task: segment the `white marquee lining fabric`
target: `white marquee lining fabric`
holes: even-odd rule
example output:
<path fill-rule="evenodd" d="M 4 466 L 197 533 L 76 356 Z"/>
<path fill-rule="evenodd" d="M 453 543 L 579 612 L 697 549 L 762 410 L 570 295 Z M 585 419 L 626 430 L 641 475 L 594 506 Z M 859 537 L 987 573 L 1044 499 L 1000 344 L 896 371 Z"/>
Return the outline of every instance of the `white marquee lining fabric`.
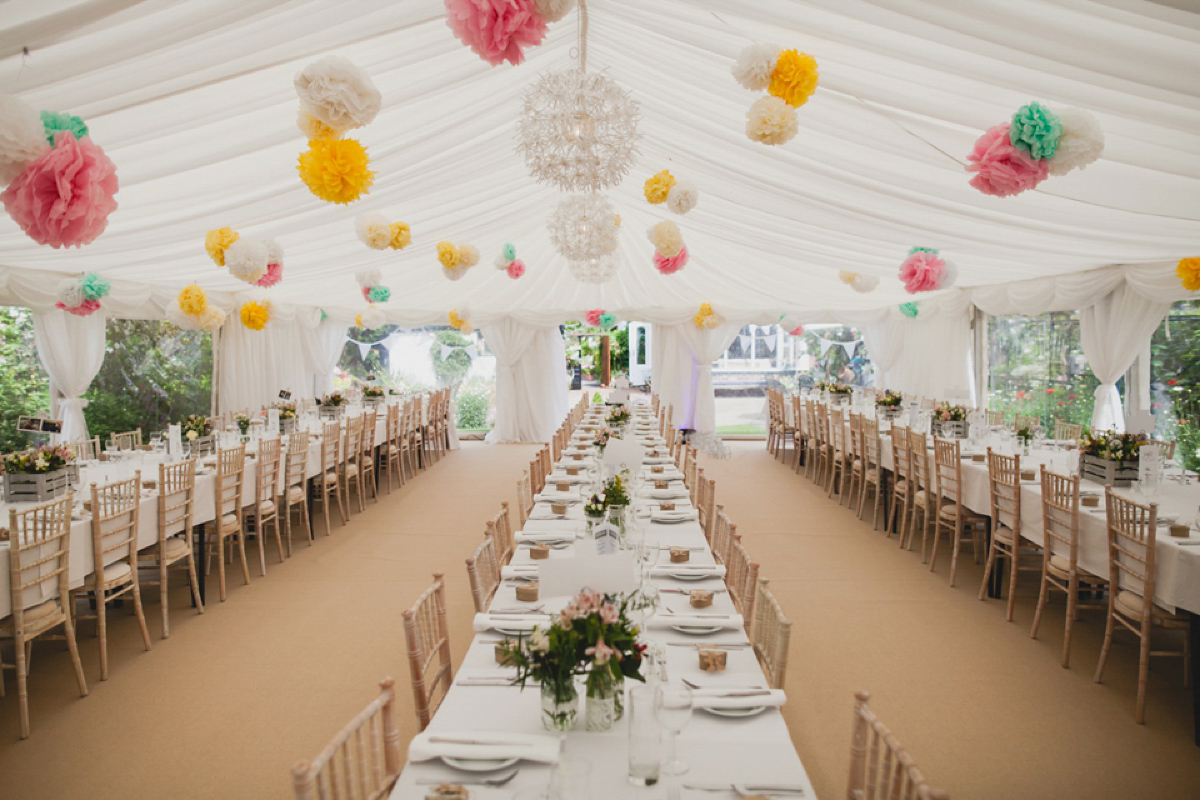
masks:
<path fill-rule="evenodd" d="M 140 3 L 94 0 L 50 4 L 9 0 L 0 21 L 0 66 L 7 88 L 34 106 L 79 114 L 117 165 L 122 186 L 108 232 L 79 251 L 36 246 L 7 218 L 0 219 L 0 300 L 43 306 L 52 288 L 41 275 L 96 270 L 115 282 L 109 313 L 155 317 L 180 287 L 195 280 L 231 310 L 238 294 L 271 298 L 281 305 L 320 306 L 344 321 L 364 307 L 352 273 L 377 266 L 393 292 L 388 321 L 410 325 L 442 323 L 449 309 L 469 304 L 477 326 L 510 316 L 530 324 L 549 325 L 601 306 L 626 318 L 684 324 L 705 300 L 732 321 L 769 322 L 790 311 L 809 321 L 844 320 L 910 300 L 896 279 L 897 267 L 911 245 L 939 247 L 957 263 L 975 304 L 1033 314 L 1065 297 L 1102 296 L 1095 283 L 1112 280 L 1113 264 L 1133 265 L 1176 297 L 1185 295 L 1171 272 L 1176 259 L 1200 250 L 1200 15 L 1137 0 L 957 3 L 896 0 L 787 3 L 760 0 L 591 0 L 589 67 L 606 69 L 643 106 L 641 161 L 626 181 L 610 193 L 623 222 L 617 278 L 600 288 L 575 281 L 550 245 L 544 223 L 560 194 L 532 182 L 513 146 L 521 93 L 543 71 L 568 67 L 576 30 L 572 13 L 518 66 L 488 67 L 451 35 L 439 0 Z M 292 74 L 325 53 L 344 54 L 368 72 L 383 92 L 383 112 L 356 135 L 369 147 L 377 178 L 370 195 L 348 207 L 323 204 L 300 183 L 293 164 L 306 145 L 296 127 Z M 968 186 L 961 162 L 979 133 L 1034 100 L 1085 107 L 1098 115 L 1108 142 L 1102 161 L 1017 197 L 987 198 Z M 820 63 L 821 88 L 798 112 L 801 132 L 780 148 L 751 143 L 743 134 L 745 108 L 758 96 L 737 86 L 728 70 L 741 48 L 752 41 L 775 42 L 813 53 Z M 204 231 L 223 224 L 251 237 L 275 237 L 286 248 L 284 281 L 272 290 L 250 289 L 206 259 Z M 644 202 L 641 181 L 663 167 L 691 180 L 702 191 L 698 207 L 681 218 Z M 378 209 L 413 226 L 414 244 L 399 253 L 368 250 L 354 236 L 354 215 Z M 680 222 L 692 261 L 673 277 L 655 273 L 644 229 L 667 216 Z M 473 242 L 482 261 L 459 283 L 442 278 L 433 250 L 438 239 Z M 489 263 L 507 240 L 530 269 L 514 282 Z M 837 279 L 839 268 L 880 276 L 880 289 L 861 296 Z M 1054 300 L 1030 283 L 1054 279 Z"/>

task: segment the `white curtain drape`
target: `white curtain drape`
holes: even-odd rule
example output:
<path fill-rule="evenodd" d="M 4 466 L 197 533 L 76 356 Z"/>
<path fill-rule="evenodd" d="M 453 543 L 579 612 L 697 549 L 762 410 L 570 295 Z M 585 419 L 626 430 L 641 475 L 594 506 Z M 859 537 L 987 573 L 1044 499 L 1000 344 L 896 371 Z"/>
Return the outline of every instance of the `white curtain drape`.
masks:
<path fill-rule="evenodd" d="M 894 369 L 889 371 L 889 387 L 909 394 L 938 399 L 965 402 L 973 405 L 974 384 L 971 367 L 971 335 L 969 314 L 965 311 L 955 314 L 939 314 L 926 319 L 905 320 L 901 322 L 903 342 L 901 355 Z"/>
<path fill-rule="evenodd" d="M 891 379 L 902 354 L 904 345 L 904 328 L 900 320 L 889 316 L 881 320 L 864 324 L 862 329 L 868 353 L 875 370 L 875 386 L 882 388 L 894 388 Z"/>
<path fill-rule="evenodd" d="M 714 329 L 699 329 L 689 320 L 681 324 L 655 326 L 653 341 L 653 385 L 663 402 L 674 405 L 673 424 L 678 428 L 693 430 L 703 436 L 713 436 L 716 427 L 712 369 L 712 364 L 731 344 L 742 327 L 736 323 L 725 323 Z"/>
<path fill-rule="evenodd" d="M 218 389 L 219 411 L 255 410 L 277 400 L 280 390 L 290 391 L 294 399 L 310 396 L 313 390 L 313 376 L 303 343 L 306 337 L 305 325 L 298 320 L 273 320 L 261 331 L 251 331 L 237 321 L 228 322 L 222 329 L 220 340 L 222 377 Z"/>
<path fill-rule="evenodd" d="M 486 438 L 488 443 L 548 442 L 567 411 L 567 391 L 565 346 L 558 328 L 527 325 L 511 318 L 505 318 L 480 329 L 489 348 L 496 358 L 496 424 Z"/>
<path fill-rule="evenodd" d="M 1170 302 L 1148 299 L 1123 282 L 1109 294 L 1090 306 L 1080 310 L 1080 331 L 1082 348 L 1092 370 L 1101 383 L 1096 389 L 1091 428 L 1096 431 L 1109 430 L 1123 432 L 1125 428 L 1121 399 L 1115 383 L 1125 373 L 1170 309 Z"/>
<path fill-rule="evenodd" d="M 343 351 L 348 327 L 345 323 L 339 323 L 328 319 L 311 329 L 301 327 L 301 342 L 306 363 L 313 376 L 311 390 L 314 396 L 322 396 L 333 390 L 333 372 Z"/>
<path fill-rule="evenodd" d="M 106 346 L 106 315 L 100 311 L 84 317 L 53 309 L 49 310 L 34 310 L 33 315 L 35 343 L 39 358 L 50 378 L 52 403 L 51 417 L 63 419 L 63 426 L 59 441 L 72 442 L 89 436 L 83 409 L 87 403 L 82 397 L 103 364 Z"/>

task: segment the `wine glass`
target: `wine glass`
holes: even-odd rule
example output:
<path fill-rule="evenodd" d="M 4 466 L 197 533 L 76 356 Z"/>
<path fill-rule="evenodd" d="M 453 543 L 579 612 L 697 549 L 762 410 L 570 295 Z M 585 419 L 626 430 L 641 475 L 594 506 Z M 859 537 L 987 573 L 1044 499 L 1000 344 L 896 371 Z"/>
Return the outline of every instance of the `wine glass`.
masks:
<path fill-rule="evenodd" d="M 678 734 L 685 728 L 691 716 L 693 707 L 693 692 L 685 686 L 675 686 L 667 684 L 660 684 L 657 689 L 655 708 L 660 723 L 668 734 L 667 738 L 666 753 L 662 769 L 664 773 L 672 775 L 683 775 L 689 768 L 688 763 L 677 758 L 676 747 Z"/>

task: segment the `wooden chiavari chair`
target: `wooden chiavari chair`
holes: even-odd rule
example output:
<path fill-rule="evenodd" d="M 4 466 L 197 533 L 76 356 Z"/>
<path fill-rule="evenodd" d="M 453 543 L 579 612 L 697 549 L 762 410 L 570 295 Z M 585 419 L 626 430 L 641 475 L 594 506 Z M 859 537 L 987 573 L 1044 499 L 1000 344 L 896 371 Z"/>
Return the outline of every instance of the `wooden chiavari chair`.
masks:
<path fill-rule="evenodd" d="M 162 639 L 169 638 L 169 576 L 171 570 L 185 571 L 189 578 L 194 602 L 199 613 L 204 613 L 195 563 L 193 539 L 193 523 L 196 499 L 195 492 L 196 460 L 190 460 L 173 464 L 159 463 L 158 488 L 158 542 L 138 553 L 138 568 L 145 570 L 156 570 L 158 579 L 142 581 L 147 586 L 158 586 L 162 621 Z"/>
<path fill-rule="evenodd" d="M 872 524 L 873 530 L 877 529 L 881 503 L 884 495 L 884 474 L 880 462 L 880 437 L 877 420 L 863 418 L 860 436 L 863 447 L 863 463 L 862 482 L 857 513 L 859 520 L 863 518 L 869 489 L 873 489 L 874 501 Z"/>
<path fill-rule="evenodd" d="M 937 485 L 936 514 L 937 519 L 929 562 L 931 572 L 935 570 L 938 540 L 943 529 L 948 532 L 952 546 L 950 577 L 950 587 L 954 586 L 956 574 L 957 561 L 962 542 L 969 538 L 974 548 L 975 560 L 979 564 L 981 535 L 986 536 L 988 518 L 966 508 L 962 501 L 962 472 L 959 439 L 948 440 L 934 438 Z"/>
<path fill-rule="evenodd" d="M 365 510 L 364 489 L 361 476 L 363 416 L 346 419 L 342 448 L 342 461 L 339 473 L 342 494 L 346 499 L 347 512 L 350 508 L 350 499 L 353 495 L 357 500 L 359 513 Z"/>
<path fill-rule="evenodd" d="M 864 490 L 864 474 L 866 467 L 864 457 L 862 435 L 863 416 L 852 412 L 850 414 L 848 450 L 846 467 L 849 471 L 848 490 L 841 493 L 838 504 L 847 504 L 852 510 L 858 505 L 856 491 L 860 496 Z"/>
<path fill-rule="evenodd" d="M 1079 603 L 1081 591 L 1107 591 L 1108 583 L 1106 579 L 1081 572 L 1078 566 L 1079 494 L 1080 476 L 1064 476 L 1046 470 L 1043 464 L 1041 474 L 1044 543 L 1039 596 L 1030 637 L 1036 639 L 1045 602 L 1051 589 L 1064 592 L 1067 598 L 1067 607 L 1062 666 L 1068 669 L 1073 628 L 1079 609 L 1093 609 L 1108 610 L 1107 603 Z"/>
<path fill-rule="evenodd" d="M 395 705 L 394 680 L 389 677 L 380 682 L 381 694 L 342 729 L 326 747 L 311 761 L 298 761 L 292 769 L 293 787 L 296 800 L 386 800 L 403 767 Z"/>
<path fill-rule="evenodd" d="M 911 757 L 896 738 L 867 705 L 871 692 L 861 690 L 855 693 L 856 700 L 850 754 L 850 768 L 847 797 L 851 800 L 949 800 L 945 791 L 930 786 Z"/>
<path fill-rule="evenodd" d="M 826 486 L 832 473 L 832 446 L 830 442 L 830 431 L 829 408 L 825 403 L 814 403 L 816 438 L 816 456 L 812 478 L 818 486 Z"/>
<path fill-rule="evenodd" d="M 440 457 L 440 450 L 438 444 L 436 432 L 437 425 L 436 421 L 440 396 L 440 392 L 435 391 L 425 396 L 420 418 L 419 425 L 422 434 L 423 452 L 427 464 L 436 463 Z"/>
<path fill-rule="evenodd" d="M 846 491 L 847 468 L 849 456 L 849 449 L 847 445 L 847 437 L 845 413 L 840 409 L 830 409 L 828 413 L 829 447 L 830 457 L 826 491 L 830 499 L 836 491 L 839 495 L 839 500 Z"/>
<path fill-rule="evenodd" d="M 760 566 L 757 562 L 752 561 L 742 542 L 740 535 L 733 535 L 730 540 L 726 570 L 725 582 L 730 598 L 738 612 L 743 615 L 745 628 L 749 630 L 753 622 L 755 604 Z"/>
<path fill-rule="evenodd" d="M 716 521 L 711 545 L 714 559 L 718 564 L 726 564 L 729 559 L 729 551 L 736 533 L 736 524 L 732 523 L 728 516 L 724 511 L 722 505 L 716 505 Z"/>
<path fill-rule="evenodd" d="M 768 451 L 777 457 L 779 453 L 778 449 L 781 436 L 781 409 L 779 405 L 776 391 L 768 387 L 766 391 L 768 410 L 766 446 Z"/>
<path fill-rule="evenodd" d="M 484 539 L 470 558 L 466 559 L 466 566 L 476 613 L 482 613 L 486 610 L 500 583 L 500 566 L 497 557 L 495 540 L 486 534 Z"/>
<path fill-rule="evenodd" d="M 987 424 L 991 427 L 1001 427 L 1006 424 L 1004 411 L 998 411 L 986 410 Z"/>
<path fill-rule="evenodd" d="M 920 401 L 920 410 L 932 410 L 936 405 L 936 400 L 932 398 L 921 397 L 919 403 Z"/>
<path fill-rule="evenodd" d="M 311 548 L 313 539 L 307 500 L 307 466 L 309 443 L 309 435 L 307 431 L 296 431 L 289 436 L 283 470 L 283 490 L 280 499 L 287 553 L 290 558 L 293 551 L 292 521 L 293 511 L 296 512 L 297 521 Z M 322 477 L 318 475 L 315 481 L 318 485 Z"/>
<path fill-rule="evenodd" d="M 85 579 L 84 586 L 71 594 L 71 611 L 76 609 L 75 598 L 81 595 L 95 603 L 96 614 L 75 614 L 75 620 L 96 619 L 100 649 L 100 680 L 108 680 L 107 629 L 107 607 L 111 602 L 130 596 L 146 650 L 152 649 L 142 604 L 138 576 L 138 545 L 137 541 L 141 493 L 141 472 L 136 470 L 134 478 L 99 486 L 93 483 L 91 489 L 93 573 Z"/>
<path fill-rule="evenodd" d="M 1012 622 L 1017 580 L 1020 571 L 1041 571 L 1042 567 L 1021 567 L 1022 546 L 1029 553 L 1036 546 L 1030 542 L 1023 542 L 1021 535 L 1021 512 L 1020 455 L 1008 456 L 995 453 L 988 447 L 987 452 L 988 481 L 991 513 L 991 540 L 980 589 L 979 599 L 984 601 L 993 571 L 1000 569 L 999 558 L 1007 559 L 1009 567 L 1008 594 L 1006 621 Z"/>
<path fill-rule="evenodd" d="M 522 529 L 528 520 L 534 505 L 531 481 L 528 471 L 524 471 L 521 479 L 517 482 L 518 496 L 518 518 Z"/>
<path fill-rule="evenodd" d="M 213 536 L 208 539 L 207 557 L 211 558 L 215 555 L 218 567 L 220 598 L 223 603 L 226 598 L 225 565 L 226 558 L 225 545 L 229 539 L 231 554 L 234 539 L 237 543 L 241 562 L 244 584 L 249 584 L 250 580 L 246 553 L 242 502 L 241 504 L 245 456 L 245 445 L 236 448 L 219 450 L 217 456 L 217 473 L 214 485 L 215 495 L 216 517 L 213 526 Z"/>
<path fill-rule="evenodd" d="M 361 438 L 361 457 L 359 461 L 360 479 L 364 487 L 364 502 L 366 492 L 369 491 L 373 501 L 378 503 L 378 486 L 376 468 L 376 446 L 377 412 L 373 410 L 363 413 L 363 422 Z"/>
<path fill-rule="evenodd" d="M 820 482 L 816 475 L 821 457 L 821 450 L 822 444 L 818 405 L 815 401 L 809 400 L 803 404 L 802 411 L 804 418 L 805 437 L 803 459 L 806 477 L 812 478 L 816 482 Z M 799 474 L 799 463 L 795 470 Z"/>
<path fill-rule="evenodd" d="M 245 531 L 253 530 L 257 541 L 260 563 L 260 576 L 266 576 L 265 541 L 268 527 L 272 528 L 275 536 L 280 563 L 286 559 L 278 510 L 278 491 L 281 468 L 281 439 L 277 437 L 260 440 L 255 467 L 255 500 L 249 511 L 243 513 L 243 525 Z"/>
<path fill-rule="evenodd" d="M 1056 420 L 1055 423 L 1053 439 L 1058 440 L 1078 441 L 1081 437 L 1082 433 L 1082 424 L 1076 424 L 1066 423 L 1060 420 Z"/>
<path fill-rule="evenodd" d="M 329 508 L 331 495 L 336 501 L 341 521 L 344 526 L 349 521 L 344 502 L 340 475 L 341 433 L 341 426 L 337 419 L 324 424 L 322 428 L 320 448 L 321 471 L 319 476 L 314 479 L 314 499 L 321 502 L 325 523 L 326 534 L 331 535 Z"/>
<path fill-rule="evenodd" d="M 1139 637 L 1139 670 L 1135 722 L 1144 725 L 1146 690 L 1150 656 L 1174 656 L 1183 658 L 1185 687 L 1190 673 L 1189 622 L 1186 614 L 1171 613 L 1153 603 L 1156 575 L 1157 503 L 1143 505 L 1116 495 L 1110 486 L 1105 486 L 1109 563 L 1109 589 L 1105 638 L 1094 680 L 1101 683 L 1116 624 L 1121 625 Z M 1181 633 L 1182 650 L 1151 650 L 1152 636 L 1155 630 Z"/>
<path fill-rule="evenodd" d="M 893 474 L 891 498 L 885 528 L 889 538 L 893 532 L 898 533 L 903 545 L 907 534 L 907 520 L 915 491 L 912 475 L 912 459 L 909 444 L 909 428 L 893 425 L 890 430 L 892 449 Z"/>
<path fill-rule="evenodd" d="M 1016 414 L 1014 422 L 1014 430 L 1018 430 L 1025 428 L 1032 430 L 1040 424 L 1040 417 Z"/>
<path fill-rule="evenodd" d="M 769 588 L 767 579 L 759 577 L 757 584 L 754 605 L 754 621 L 750 631 L 750 636 L 753 648 L 771 688 L 782 690 L 785 685 L 791 625 Z"/>
<path fill-rule="evenodd" d="M 379 461 L 379 469 L 386 474 L 386 486 L 389 495 L 394 482 L 398 477 L 398 486 L 402 487 L 405 482 L 404 470 L 401 465 L 401 405 L 389 405 L 386 410 L 385 423 L 385 440 L 381 447 L 381 457 Z"/>
<path fill-rule="evenodd" d="M 807 425 L 807 418 L 805 414 L 805 405 L 799 396 L 794 395 L 790 404 L 792 416 L 793 434 L 793 453 L 792 466 L 794 471 L 798 474 L 807 453 L 811 432 Z"/>
<path fill-rule="evenodd" d="M 137 428 L 136 430 L 120 433 L 114 432 L 110 433 L 110 445 L 121 451 L 126 451 L 140 448 L 142 444 L 142 428 Z"/>
<path fill-rule="evenodd" d="M 401 466 L 403 475 L 405 470 L 410 470 L 412 476 L 416 477 L 421 467 L 421 447 L 419 427 L 417 423 L 420 399 L 412 398 L 407 401 L 402 412 L 401 433 Z"/>
<path fill-rule="evenodd" d="M 696 447 L 689 445 L 683 449 L 686 455 L 685 462 L 685 468 L 682 470 L 684 477 L 685 486 L 689 489 L 689 495 L 691 500 L 695 505 L 698 501 L 700 477 L 702 470 L 699 469 Z"/>
<path fill-rule="evenodd" d="M 498 566 L 503 566 L 510 563 L 515 551 L 515 537 L 509 514 L 509 505 L 507 501 L 501 501 L 502 510 L 486 523 L 487 533 L 495 540 L 495 554 Z"/>
<path fill-rule="evenodd" d="M 75 496 L 70 490 L 60 499 L 20 511 L 9 508 L 9 574 L 12 603 L 12 615 L 0 621 L 0 638 L 13 638 L 14 663 L 9 664 L 0 659 L 0 697 L 4 694 L 3 669 L 14 669 L 17 676 L 21 739 L 29 738 L 31 730 L 28 703 L 27 681 L 32 643 L 36 638 L 57 638 L 48 635 L 58 626 L 62 625 L 81 696 L 88 696 L 88 690 L 77 646 L 73 616 L 71 612 L 69 582 L 71 511 Z M 29 597 L 35 598 L 34 604 L 29 604 Z"/>
<path fill-rule="evenodd" d="M 711 544 L 715 527 L 715 479 L 708 479 L 704 477 L 703 470 L 699 470 L 697 480 L 698 489 L 696 506 L 698 514 L 698 520 L 707 541 Z"/>
<path fill-rule="evenodd" d="M 74 455 L 76 462 L 98 460 L 102 454 L 102 450 L 99 436 L 95 436 L 90 439 L 81 439 L 71 443 L 68 447 Z"/>
<path fill-rule="evenodd" d="M 423 592 L 412 608 L 405 611 L 403 615 L 411 679 L 419 728 L 424 731 L 452 684 L 452 668 L 444 590 L 443 573 L 434 573 L 434 583 Z"/>
<path fill-rule="evenodd" d="M 913 486 L 910 515 L 906 536 L 901 546 L 911 550 L 916 537 L 918 514 L 921 518 L 922 550 L 922 564 L 928 560 L 928 535 L 931 527 L 935 529 L 936 539 L 936 517 L 939 504 L 937 497 L 935 471 L 928 448 L 928 435 L 908 429 L 910 475 Z"/>

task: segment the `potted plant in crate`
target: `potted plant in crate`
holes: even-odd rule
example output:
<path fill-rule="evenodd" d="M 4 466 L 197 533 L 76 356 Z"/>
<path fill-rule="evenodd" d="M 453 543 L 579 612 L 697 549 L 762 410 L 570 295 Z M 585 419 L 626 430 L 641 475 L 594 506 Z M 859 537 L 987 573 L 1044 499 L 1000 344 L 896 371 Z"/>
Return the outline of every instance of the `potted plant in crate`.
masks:
<path fill-rule="evenodd" d="M 386 392 L 382 387 L 376 386 L 365 386 L 362 390 L 362 395 L 363 405 L 367 407 L 376 407 L 384 402 L 386 398 Z"/>
<path fill-rule="evenodd" d="M 3 459 L 4 470 L 3 481 L 5 499 L 9 502 L 44 502 L 52 499 L 66 491 L 69 485 L 77 481 L 74 451 L 65 445 L 42 445 L 33 450 L 6 455 Z"/>
<path fill-rule="evenodd" d="M 280 435 L 289 435 L 295 432 L 297 424 L 297 405 L 293 402 L 284 402 L 273 405 L 278 410 L 279 418 Z"/>
<path fill-rule="evenodd" d="M 931 415 L 935 434 L 942 438 L 965 438 L 967 434 L 967 411 L 965 407 L 958 405 L 954 405 L 944 401 L 935 406 Z"/>
<path fill-rule="evenodd" d="M 1119 433 L 1108 431 L 1097 434 L 1087 431 L 1081 437 L 1081 477 L 1106 485 L 1125 486 L 1138 479 L 1139 462 L 1138 450 L 1149 438 L 1144 434 Z"/>
<path fill-rule="evenodd" d="M 212 425 L 204 415 L 193 414 L 185 417 L 181 423 L 184 451 L 190 455 L 200 456 L 210 453 L 215 449 L 215 438 L 213 434 Z"/>
<path fill-rule="evenodd" d="M 334 392 L 322 397 L 319 401 L 318 406 L 320 417 L 328 419 L 338 419 L 344 414 L 345 408 L 348 404 L 348 398 L 340 392 Z"/>
<path fill-rule="evenodd" d="M 878 396 L 875 403 L 877 416 L 882 419 L 893 420 L 901 414 L 903 409 L 903 395 L 899 392 L 888 390 Z"/>

